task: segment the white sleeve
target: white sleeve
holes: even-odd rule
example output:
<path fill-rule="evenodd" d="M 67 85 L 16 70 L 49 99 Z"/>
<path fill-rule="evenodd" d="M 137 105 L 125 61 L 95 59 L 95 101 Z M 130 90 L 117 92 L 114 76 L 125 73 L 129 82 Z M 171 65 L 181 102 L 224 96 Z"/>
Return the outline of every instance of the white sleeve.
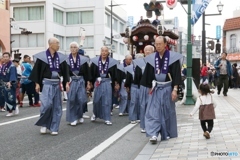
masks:
<path fill-rule="evenodd" d="M 21 68 L 17 67 L 17 74 L 22 75 L 22 71 Z"/>
<path fill-rule="evenodd" d="M 190 114 L 190 115 L 194 115 L 199 108 L 201 104 L 200 98 L 198 97 L 194 107 Z"/>

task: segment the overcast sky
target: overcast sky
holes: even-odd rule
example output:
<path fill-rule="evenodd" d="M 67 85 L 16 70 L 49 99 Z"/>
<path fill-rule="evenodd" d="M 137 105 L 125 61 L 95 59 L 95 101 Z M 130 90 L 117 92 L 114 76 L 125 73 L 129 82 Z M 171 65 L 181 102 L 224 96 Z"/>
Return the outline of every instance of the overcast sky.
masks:
<path fill-rule="evenodd" d="M 223 7 L 222 15 L 220 16 L 207 16 L 206 15 L 205 22 L 208 23 L 212 25 L 206 25 L 206 36 L 215 38 L 216 36 L 216 26 L 219 25 L 223 26 L 225 19 L 232 18 L 233 16 L 233 11 L 240 8 L 240 0 L 221 0 L 221 2 L 224 6 Z M 126 4 L 126 6 L 122 6 L 127 12 L 129 17 L 130 16 L 134 16 L 134 21 L 137 22 L 142 14 L 146 19 L 146 12 L 144 9 L 143 4 L 148 2 L 149 4 L 150 0 L 114 0 L 116 3 L 121 4 Z M 167 8 L 165 3 L 163 4 L 164 8 L 164 19 L 170 19 L 176 17 L 178 17 L 179 21 L 179 27 L 183 27 L 187 29 L 187 15 L 179 2 L 176 7 L 172 10 L 171 10 Z M 207 14 L 213 14 L 218 13 L 217 6 L 219 2 L 219 0 L 212 0 L 208 6 L 205 12 Z M 200 18 L 194 26 L 194 35 L 199 36 L 197 35 L 201 35 L 202 31 L 202 19 Z M 184 5 L 184 6 L 187 11 L 187 5 Z"/>

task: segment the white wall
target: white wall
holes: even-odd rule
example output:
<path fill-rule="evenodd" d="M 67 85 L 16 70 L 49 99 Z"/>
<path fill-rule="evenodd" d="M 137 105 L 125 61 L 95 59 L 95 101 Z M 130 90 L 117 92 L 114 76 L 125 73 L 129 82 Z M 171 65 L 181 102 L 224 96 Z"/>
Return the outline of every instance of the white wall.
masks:
<path fill-rule="evenodd" d="M 227 52 L 230 48 L 230 36 L 233 34 L 237 35 L 236 36 L 236 46 L 239 50 L 240 48 L 240 28 L 239 30 L 235 30 L 229 31 L 226 32 L 226 46 Z"/>

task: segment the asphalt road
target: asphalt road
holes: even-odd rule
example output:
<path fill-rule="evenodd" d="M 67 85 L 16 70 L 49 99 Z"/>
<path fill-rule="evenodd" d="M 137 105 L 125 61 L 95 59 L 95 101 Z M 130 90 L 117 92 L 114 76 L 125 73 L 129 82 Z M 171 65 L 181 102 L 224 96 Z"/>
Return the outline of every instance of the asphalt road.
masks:
<path fill-rule="evenodd" d="M 74 127 L 69 125 L 65 120 L 66 113 L 67 112 L 63 111 L 63 115 L 61 121 L 60 128 L 58 136 L 52 136 L 49 134 L 41 135 L 39 131 L 40 127 L 33 125 L 38 119 L 39 111 L 40 107 L 24 107 L 20 109 L 20 114 L 16 116 L 12 117 L 6 117 L 7 112 L 0 112 L 0 160 L 26 160 L 30 159 L 35 160 L 63 160 L 78 159 L 98 145 L 129 124 L 128 118 L 127 116 L 121 117 L 118 116 L 118 109 L 114 109 L 112 118 L 113 126 L 106 126 L 102 120 L 98 120 L 94 123 L 89 120 L 91 119 L 85 119 L 85 122 Z M 121 140 L 131 142 L 131 138 L 125 136 L 129 133 L 125 135 L 114 144 L 104 151 L 103 154 L 105 153 L 113 147 L 117 148 L 124 147 L 126 143 L 120 143 Z M 139 151 L 143 146 L 143 144 L 140 145 L 136 142 L 133 143 L 137 146 L 127 146 Z M 138 133 L 137 136 L 143 137 L 139 132 L 140 130 L 137 124 L 135 127 Z M 88 115 L 91 115 L 92 111 L 92 105 L 89 105 L 88 109 L 89 109 Z M 136 133 L 131 133 L 132 137 L 136 138 Z M 19 121 L 19 119 L 23 119 L 28 117 L 30 119 Z M 128 153 L 133 158 L 136 154 Z M 101 156 L 99 155 L 97 159 L 101 159 L 105 155 Z M 64 103 L 62 108 L 66 108 L 66 103 Z M 140 142 L 142 138 L 137 138 Z M 4 122 L 12 122 L 8 124 Z M 110 159 L 106 157 L 105 160 Z M 12 121 L 16 120 L 16 122 Z"/>

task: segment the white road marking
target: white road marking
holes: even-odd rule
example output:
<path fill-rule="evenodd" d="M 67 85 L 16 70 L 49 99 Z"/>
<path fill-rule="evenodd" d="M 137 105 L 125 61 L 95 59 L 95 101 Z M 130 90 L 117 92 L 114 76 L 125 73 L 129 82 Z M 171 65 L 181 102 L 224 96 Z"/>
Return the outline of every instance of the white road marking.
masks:
<path fill-rule="evenodd" d="M 27 120 L 39 117 L 39 113 L 38 115 L 36 115 L 24 118 L 14 120 L 6 122 L 0 123 L 0 126 L 2 126 L 15 123 Z M 88 105 L 92 104 L 94 102 L 88 102 Z M 67 109 L 65 108 L 63 109 L 61 110 L 64 111 Z"/>
<path fill-rule="evenodd" d="M 113 143 L 121 137 L 127 132 L 131 129 L 137 125 L 138 124 L 130 124 L 126 126 L 106 140 L 100 144 L 84 155 L 77 160 L 89 160 L 95 157 L 99 154 L 104 150 L 107 148 Z"/>

